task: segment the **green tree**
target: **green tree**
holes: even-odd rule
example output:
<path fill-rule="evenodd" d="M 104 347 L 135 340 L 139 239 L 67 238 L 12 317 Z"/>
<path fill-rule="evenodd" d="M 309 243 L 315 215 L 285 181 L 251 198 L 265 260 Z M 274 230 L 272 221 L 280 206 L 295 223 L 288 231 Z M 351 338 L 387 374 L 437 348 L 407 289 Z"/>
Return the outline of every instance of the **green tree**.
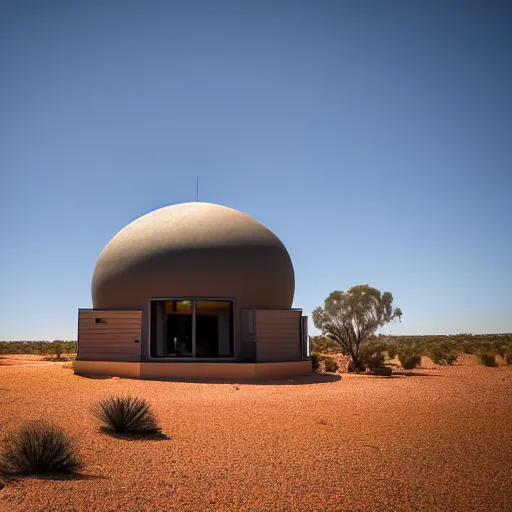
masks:
<path fill-rule="evenodd" d="M 54 340 L 53 343 L 53 351 L 56 357 L 56 359 L 60 360 L 62 358 L 62 354 L 65 352 L 66 348 L 63 342 L 59 340 Z"/>
<path fill-rule="evenodd" d="M 312 313 L 315 327 L 321 330 L 323 335 L 335 341 L 340 347 L 342 351 L 348 353 L 352 359 L 352 367 L 363 371 L 364 367 L 360 353 L 360 345 L 374 336 L 377 329 L 397 319 L 401 320 L 402 313 L 400 309 L 392 307 L 393 297 L 390 292 L 381 293 L 378 289 L 365 285 L 359 285 L 350 288 L 347 292 L 341 291 L 334 291 L 324 300 L 324 307 L 317 307 Z"/>

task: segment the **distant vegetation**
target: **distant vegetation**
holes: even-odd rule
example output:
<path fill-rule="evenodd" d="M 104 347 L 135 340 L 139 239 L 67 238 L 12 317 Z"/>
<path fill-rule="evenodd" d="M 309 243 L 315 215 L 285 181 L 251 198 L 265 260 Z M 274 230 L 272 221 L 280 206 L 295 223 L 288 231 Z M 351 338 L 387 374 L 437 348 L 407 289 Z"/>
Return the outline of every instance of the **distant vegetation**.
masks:
<path fill-rule="evenodd" d="M 454 363 L 459 355 L 463 353 L 477 356 L 480 363 L 486 366 L 495 366 L 496 355 L 502 357 L 507 364 L 512 364 L 512 333 L 477 335 L 468 334 L 446 335 L 393 336 L 387 335 L 377 335 L 372 337 L 362 346 L 361 353 L 366 367 L 370 368 L 383 359 L 397 356 L 404 368 L 410 369 L 418 365 L 422 355 L 430 357 L 435 364 L 444 365 L 450 365 Z M 344 351 L 333 339 L 325 336 L 312 336 L 312 354 L 339 353 L 349 357 L 348 351 Z"/>
<path fill-rule="evenodd" d="M 24 354 L 47 355 L 55 355 L 59 358 L 61 354 L 67 354 L 76 353 L 76 341 L 53 340 L 52 342 L 48 341 L 0 341 L 0 354 Z"/>

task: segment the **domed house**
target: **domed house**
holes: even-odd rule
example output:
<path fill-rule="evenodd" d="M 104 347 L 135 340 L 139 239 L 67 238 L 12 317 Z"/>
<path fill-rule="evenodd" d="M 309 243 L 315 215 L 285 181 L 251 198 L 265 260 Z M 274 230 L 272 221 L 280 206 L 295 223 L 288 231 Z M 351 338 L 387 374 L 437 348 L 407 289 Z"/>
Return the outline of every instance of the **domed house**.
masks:
<path fill-rule="evenodd" d="M 277 236 L 259 222 L 244 213 L 216 204 L 192 202 L 165 207 L 142 216 L 118 232 L 101 252 L 96 264 L 92 280 L 92 309 L 80 309 L 78 317 L 78 352 L 73 371 L 78 374 L 114 375 L 140 378 L 231 379 L 276 378 L 312 372 L 311 362 L 307 355 L 307 320 L 300 309 L 292 309 L 295 284 L 293 266 L 287 250 Z"/>

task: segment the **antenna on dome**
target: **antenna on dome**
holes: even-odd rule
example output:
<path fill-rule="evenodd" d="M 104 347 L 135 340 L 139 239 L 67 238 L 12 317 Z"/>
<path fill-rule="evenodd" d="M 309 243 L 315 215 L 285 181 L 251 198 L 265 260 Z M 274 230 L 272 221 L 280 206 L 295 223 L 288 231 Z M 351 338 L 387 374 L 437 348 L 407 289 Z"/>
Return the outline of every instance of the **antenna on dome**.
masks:
<path fill-rule="evenodd" d="M 199 191 L 199 179 L 197 175 L 196 186 L 196 200 L 198 203 Z"/>

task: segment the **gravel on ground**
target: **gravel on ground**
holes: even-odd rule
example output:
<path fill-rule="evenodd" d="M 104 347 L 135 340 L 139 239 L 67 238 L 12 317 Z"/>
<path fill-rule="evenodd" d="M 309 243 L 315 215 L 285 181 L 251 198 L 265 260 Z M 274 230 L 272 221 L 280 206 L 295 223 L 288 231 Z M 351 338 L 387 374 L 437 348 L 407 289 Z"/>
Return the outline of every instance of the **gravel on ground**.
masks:
<path fill-rule="evenodd" d="M 28 420 L 48 419 L 62 426 L 76 441 L 86 467 L 78 477 L 41 478 L 33 477 L 5 481 L 0 493 L 0 511 L 78 511 L 304 511 L 512 511 L 512 367 L 487 368 L 464 361 L 453 367 L 430 367 L 413 371 L 414 376 L 380 377 L 365 375 L 318 375 L 289 381 L 253 384 L 188 383 L 74 376 L 69 363 L 39 364 L 35 361 L 4 364 L 9 355 L 0 360 L 0 445 L 6 434 Z M 100 431 L 91 413 L 92 404 L 109 394 L 132 394 L 149 399 L 168 438 L 153 440 L 118 439 Z"/>

